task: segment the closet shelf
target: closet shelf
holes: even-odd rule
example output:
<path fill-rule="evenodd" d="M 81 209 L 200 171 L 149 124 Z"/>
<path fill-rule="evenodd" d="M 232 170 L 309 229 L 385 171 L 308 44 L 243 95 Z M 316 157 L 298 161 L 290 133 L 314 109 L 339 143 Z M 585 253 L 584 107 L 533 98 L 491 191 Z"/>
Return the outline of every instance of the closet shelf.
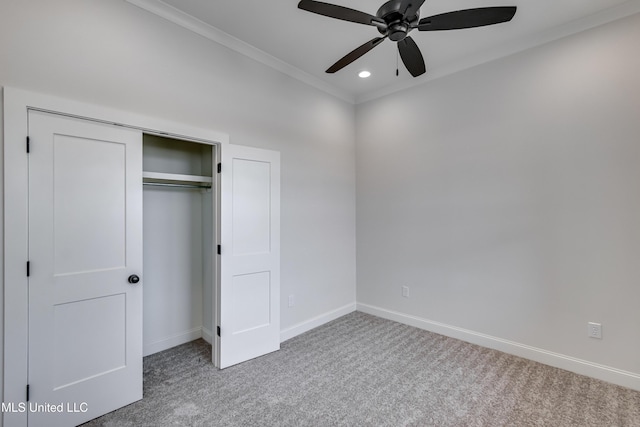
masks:
<path fill-rule="evenodd" d="M 154 172 L 153 172 L 143 171 L 143 184 L 148 185 L 155 185 L 168 186 L 192 188 L 211 188 L 213 180 L 212 176 L 203 176 Z"/>

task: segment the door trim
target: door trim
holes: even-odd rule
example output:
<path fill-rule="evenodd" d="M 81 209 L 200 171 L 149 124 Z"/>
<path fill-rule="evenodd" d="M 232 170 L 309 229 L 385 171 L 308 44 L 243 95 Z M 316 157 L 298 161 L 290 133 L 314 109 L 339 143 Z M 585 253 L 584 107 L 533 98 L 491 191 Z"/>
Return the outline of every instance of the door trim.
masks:
<path fill-rule="evenodd" d="M 4 265 L 4 295 L 0 294 L 4 311 L 0 323 L 3 333 L 2 349 L 0 356 L 4 369 L 2 393 L 2 402 L 18 404 L 25 401 L 28 364 L 28 281 L 26 275 L 26 264 L 28 257 L 28 160 L 26 152 L 26 138 L 28 134 L 28 109 L 37 110 L 138 129 L 148 133 L 220 146 L 219 154 L 229 142 L 228 134 L 138 114 L 13 88 L 3 87 L 3 119 L 4 123 L 3 154 L 4 171 L 3 175 L 4 191 L 4 244 L 2 258 Z M 5 426 L 27 426 L 27 412 L 7 412 L 2 415 Z M 217 301 L 213 302 L 213 312 L 216 320 Z M 219 195 L 215 207 L 219 211 Z M 219 217 L 216 230 L 219 237 Z M 216 276 L 219 281 L 219 268 Z"/>

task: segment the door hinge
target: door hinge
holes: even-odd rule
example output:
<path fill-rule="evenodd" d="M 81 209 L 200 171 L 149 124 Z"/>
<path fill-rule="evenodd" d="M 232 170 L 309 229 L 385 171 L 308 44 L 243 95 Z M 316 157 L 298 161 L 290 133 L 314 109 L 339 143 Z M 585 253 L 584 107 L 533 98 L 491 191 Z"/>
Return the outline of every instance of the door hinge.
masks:
<path fill-rule="evenodd" d="M 26 266 L 26 271 L 27 277 L 30 277 L 30 261 L 27 261 Z"/>
<path fill-rule="evenodd" d="M 221 330 L 220 326 L 217 326 L 217 336 L 220 337 L 221 335 Z"/>
<path fill-rule="evenodd" d="M 30 387 L 28 383 L 26 386 L 26 402 L 29 402 L 30 398 Z"/>
<path fill-rule="evenodd" d="M 29 153 L 30 153 L 30 138 L 28 135 L 26 138 L 26 152 Z"/>
<path fill-rule="evenodd" d="M 217 166 L 217 173 L 221 173 L 221 163 L 218 163 Z"/>
<path fill-rule="evenodd" d="M 217 245 L 217 254 L 220 255 L 221 253 L 221 245 Z"/>

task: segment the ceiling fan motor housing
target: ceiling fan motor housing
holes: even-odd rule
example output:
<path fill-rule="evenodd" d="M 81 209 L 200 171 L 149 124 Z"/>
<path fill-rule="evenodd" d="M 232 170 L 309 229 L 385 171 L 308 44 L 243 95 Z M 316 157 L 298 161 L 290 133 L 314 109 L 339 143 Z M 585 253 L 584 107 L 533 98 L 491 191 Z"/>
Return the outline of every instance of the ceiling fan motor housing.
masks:
<path fill-rule="evenodd" d="M 346 7 L 314 0 L 300 0 L 298 8 L 314 13 L 342 20 L 376 27 L 382 36 L 368 41 L 350 52 L 327 69 L 326 73 L 334 73 L 350 64 L 383 42 L 387 38 L 397 43 L 399 55 L 410 74 L 414 77 L 420 76 L 426 72 L 424 59 L 417 44 L 408 34 L 415 29 L 422 31 L 437 31 L 480 27 L 510 21 L 516 12 L 517 6 L 483 7 L 453 11 L 431 16 L 427 18 L 419 19 L 420 9 L 426 0 L 389 0 L 380 7 L 375 16 L 353 9 Z"/>
<path fill-rule="evenodd" d="M 397 42 L 404 39 L 412 28 L 412 24 L 418 23 L 419 17 L 419 10 L 412 16 L 404 16 L 404 11 L 400 11 L 403 1 L 401 0 L 390 0 L 381 6 L 379 10 L 377 11 L 376 16 L 384 20 L 387 25 L 387 29 L 378 27 L 380 33 L 388 36 L 390 40 Z"/>

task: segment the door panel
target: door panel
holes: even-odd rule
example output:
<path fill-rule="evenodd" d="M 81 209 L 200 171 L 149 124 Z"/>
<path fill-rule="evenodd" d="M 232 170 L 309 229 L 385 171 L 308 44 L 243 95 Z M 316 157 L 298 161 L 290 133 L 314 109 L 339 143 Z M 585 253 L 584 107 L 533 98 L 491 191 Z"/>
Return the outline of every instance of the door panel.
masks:
<path fill-rule="evenodd" d="M 270 305 L 271 297 L 271 276 L 269 271 L 238 275 L 234 276 L 231 288 L 233 305 L 231 307 L 233 321 L 231 325 L 232 328 L 231 333 L 236 334 L 245 332 L 262 327 L 268 327 L 271 323 L 271 309 Z"/>
<path fill-rule="evenodd" d="M 271 163 L 266 161 L 258 161 L 235 158 L 232 160 L 233 200 L 233 238 L 232 247 L 234 256 L 240 256 L 254 254 L 268 254 L 271 249 L 271 236 L 272 232 L 271 223 Z"/>
<path fill-rule="evenodd" d="M 63 405 L 63 412 L 28 412 L 29 426 L 76 425 L 142 398 L 142 282 L 134 285 L 127 283 L 128 275 L 142 273 L 142 135 L 138 131 L 37 112 L 29 112 L 29 129 L 32 148 L 29 157 L 29 254 L 31 266 L 29 281 L 29 370 L 30 402 Z"/>
<path fill-rule="evenodd" d="M 69 386 L 74 383 L 122 368 L 126 366 L 125 330 L 126 298 L 124 293 L 63 304 L 54 305 L 54 336 L 53 386 L 54 390 Z M 81 341 L 76 337 L 84 337 Z M 70 365 L 69 361 L 75 362 Z M 82 318 L 82 322 L 77 321 Z"/>
<path fill-rule="evenodd" d="M 280 158 L 278 152 L 231 145 L 223 148 L 221 226 L 221 248 L 220 325 L 220 367 L 223 368 L 280 349 L 280 310 L 279 306 L 280 272 Z"/>
<path fill-rule="evenodd" d="M 126 172 L 125 145 L 108 141 L 91 140 L 63 135 L 53 135 L 54 247 L 55 261 L 54 274 L 59 275 L 125 267 L 125 232 L 126 212 L 125 207 L 126 191 L 125 182 Z M 86 250 L 89 246 L 93 250 Z"/>

